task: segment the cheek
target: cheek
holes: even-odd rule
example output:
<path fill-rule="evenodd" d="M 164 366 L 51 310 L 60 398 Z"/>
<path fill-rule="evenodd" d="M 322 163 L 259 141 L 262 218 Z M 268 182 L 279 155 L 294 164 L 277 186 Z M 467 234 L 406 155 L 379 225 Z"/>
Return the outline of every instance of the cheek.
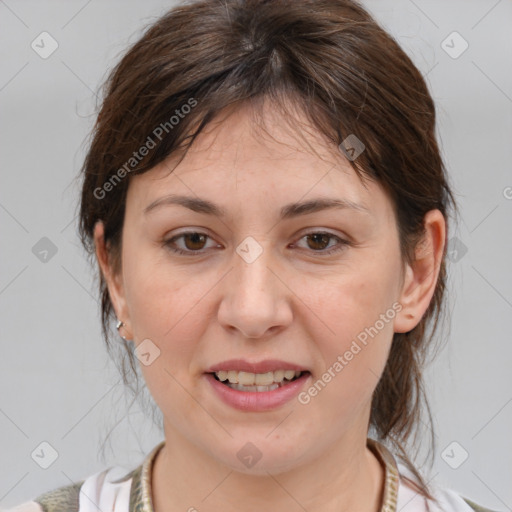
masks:
<path fill-rule="evenodd" d="M 303 283 L 303 290 L 308 290 L 308 304 L 316 315 L 309 314 L 310 322 L 309 327 L 320 351 L 322 374 L 316 377 L 323 381 L 318 383 L 318 406 L 322 403 L 333 417 L 342 417 L 341 410 L 346 410 L 348 414 L 369 400 L 385 365 L 393 337 L 393 324 L 397 306 L 397 273 L 398 265 L 390 254 L 389 257 L 360 266 L 344 273 L 334 274 L 328 279 L 322 279 L 313 284 L 311 280 Z M 328 403 L 335 403 L 340 406 L 330 410 Z"/>
<path fill-rule="evenodd" d="M 380 319 L 381 315 L 391 309 L 390 315 L 393 314 L 392 305 L 397 299 L 397 278 L 396 269 L 389 266 L 379 265 L 362 265 L 358 268 L 350 269 L 340 273 L 334 272 L 330 275 L 316 280 L 307 279 L 300 283 L 300 289 L 307 291 L 305 301 L 316 315 L 308 314 L 312 319 L 317 317 L 315 331 L 319 333 L 323 323 L 323 339 L 338 340 L 341 346 L 356 337 L 359 333 L 372 326 Z M 379 330 L 392 331 L 392 322 L 387 322 L 384 328 L 379 322 Z M 336 343 L 328 343 L 337 349 Z"/>
<path fill-rule="evenodd" d="M 208 284 L 208 280 L 202 280 L 192 275 L 176 271 L 171 274 L 167 268 L 134 258 L 131 266 L 127 263 L 126 272 L 129 277 L 126 290 L 135 338 L 137 344 L 149 338 L 157 348 L 158 357 L 149 365 L 139 364 L 146 384 L 155 401 L 166 416 L 176 418 L 182 416 L 182 411 L 191 409 L 195 405 L 183 388 L 190 389 L 190 378 L 199 342 L 203 338 L 207 315 L 205 308 L 207 302 L 204 298 L 205 293 L 215 282 Z"/>
<path fill-rule="evenodd" d="M 166 258 L 166 253 L 164 248 L 157 249 L 133 244 L 131 250 L 127 250 L 125 256 L 125 271 L 126 295 L 135 334 L 139 334 L 135 339 L 152 338 L 160 341 L 173 339 L 173 333 L 179 330 L 183 324 L 193 327 L 190 323 L 191 314 L 200 301 L 207 283 L 189 270 L 172 265 Z"/>

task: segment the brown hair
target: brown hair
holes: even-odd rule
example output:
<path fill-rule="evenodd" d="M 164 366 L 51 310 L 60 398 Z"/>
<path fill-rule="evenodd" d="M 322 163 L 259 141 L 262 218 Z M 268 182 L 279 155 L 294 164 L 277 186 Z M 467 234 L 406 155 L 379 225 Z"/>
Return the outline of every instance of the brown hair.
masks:
<path fill-rule="evenodd" d="M 429 210 L 438 208 L 447 219 L 449 206 L 456 207 L 435 136 L 435 106 L 422 75 L 396 41 L 357 2 L 350 0 L 201 0 L 177 6 L 151 25 L 111 72 L 104 86 L 104 97 L 82 172 L 83 179 L 79 232 L 84 247 L 94 260 L 93 232 L 96 221 L 103 220 L 106 241 L 114 271 L 121 270 L 121 237 L 129 176 L 144 173 L 172 154 L 185 153 L 206 124 L 223 109 L 268 98 L 281 105 L 290 98 L 327 140 L 337 145 L 353 133 L 366 145 L 362 154 L 350 163 L 359 176 L 376 181 L 389 193 L 395 210 L 403 262 L 413 262 L 415 250 L 424 233 L 423 218 Z M 445 250 L 435 291 L 429 307 L 417 326 L 408 333 L 395 333 L 386 367 L 373 395 L 370 425 L 379 440 L 389 442 L 420 482 L 420 492 L 432 498 L 426 483 L 408 458 L 405 446 L 419 422 L 424 402 L 430 421 L 431 441 L 434 445 L 432 421 L 422 384 L 422 370 L 443 310 L 446 274 Z M 99 272 L 103 334 L 109 351 L 113 309 L 103 275 Z M 124 343 L 126 358 L 121 367 L 124 383 L 130 385 L 129 375 L 137 373 L 132 344 Z"/>

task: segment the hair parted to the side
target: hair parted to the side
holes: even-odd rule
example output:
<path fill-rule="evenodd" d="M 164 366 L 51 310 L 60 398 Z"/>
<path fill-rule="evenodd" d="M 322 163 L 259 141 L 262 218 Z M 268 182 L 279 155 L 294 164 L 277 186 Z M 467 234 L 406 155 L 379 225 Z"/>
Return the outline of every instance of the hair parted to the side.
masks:
<path fill-rule="evenodd" d="M 95 223 L 102 219 L 112 267 L 121 270 L 121 242 L 126 196 L 130 176 L 146 172 L 172 154 L 185 154 L 197 135 L 221 110 L 248 103 L 256 105 L 264 98 L 282 106 L 282 116 L 289 115 L 284 102 L 292 101 L 326 140 L 337 146 L 352 133 L 365 144 L 365 150 L 351 165 L 360 177 L 376 181 L 388 192 L 395 210 L 403 263 L 414 261 L 415 250 L 424 233 L 423 219 L 428 210 L 439 209 L 447 219 L 451 208 L 457 211 L 435 135 L 436 110 L 423 76 L 397 43 L 360 4 L 351 0 L 198 0 L 179 5 L 152 24 L 112 70 L 104 86 L 103 99 L 82 171 L 79 235 L 92 261 L 95 254 L 93 232 Z M 387 363 L 373 396 L 370 426 L 379 440 L 389 443 L 420 482 L 422 495 L 432 498 L 429 487 L 409 459 L 405 446 L 419 425 L 423 403 L 432 423 L 422 383 L 422 371 L 443 311 L 446 276 L 445 250 L 434 295 L 426 312 L 414 329 L 407 333 L 395 333 Z M 109 351 L 113 354 L 111 340 L 113 309 L 104 278 L 98 271 L 103 334 Z M 130 386 L 137 375 L 132 346 L 124 342 L 126 357 L 120 368 L 125 384 Z M 146 144 L 145 157 L 134 160 L 133 154 Z M 123 343 L 116 334 L 115 344 Z"/>

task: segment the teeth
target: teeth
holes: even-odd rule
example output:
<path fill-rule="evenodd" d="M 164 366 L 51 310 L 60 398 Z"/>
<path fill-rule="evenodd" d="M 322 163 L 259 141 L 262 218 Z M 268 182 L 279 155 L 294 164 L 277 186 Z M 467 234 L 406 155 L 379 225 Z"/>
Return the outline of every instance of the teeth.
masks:
<path fill-rule="evenodd" d="M 295 376 L 295 372 L 292 370 L 288 370 L 284 371 L 284 378 L 288 380 L 292 380 Z M 300 372 L 299 373 L 300 375 Z"/>
<path fill-rule="evenodd" d="M 233 389 L 241 391 L 254 392 L 260 392 L 271 391 L 280 387 L 280 384 L 276 383 L 272 383 L 271 385 L 245 386 L 241 384 L 234 384 L 228 383 L 227 385 Z"/>
<path fill-rule="evenodd" d="M 274 372 L 274 381 L 277 382 L 282 382 L 284 378 L 285 372 L 284 370 L 278 370 Z"/>
<path fill-rule="evenodd" d="M 216 374 L 219 379 L 219 380 L 224 381 L 228 379 L 228 372 L 226 371 L 218 371 L 220 372 L 216 372 Z"/>
<path fill-rule="evenodd" d="M 260 386 L 266 386 L 271 385 L 274 381 L 274 373 L 272 372 L 268 372 L 264 374 L 248 374 L 254 376 L 255 385 Z M 238 382 L 243 384 L 243 380 Z M 239 375 L 241 375 L 241 371 Z"/>
<path fill-rule="evenodd" d="M 300 376 L 301 371 L 287 370 L 279 370 L 272 372 L 257 374 L 242 371 L 228 370 L 230 371 L 221 370 L 223 371 L 214 372 L 220 381 L 227 381 L 231 384 L 244 386 L 247 391 L 250 386 L 255 388 L 260 387 L 268 387 L 274 384 L 281 384 L 285 379 L 289 381 L 296 377 Z"/>

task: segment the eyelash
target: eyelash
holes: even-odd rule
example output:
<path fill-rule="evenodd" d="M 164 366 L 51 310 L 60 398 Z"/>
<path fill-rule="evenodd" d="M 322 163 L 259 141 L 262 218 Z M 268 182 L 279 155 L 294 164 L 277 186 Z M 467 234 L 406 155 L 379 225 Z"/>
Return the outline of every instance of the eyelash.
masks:
<path fill-rule="evenodd" d="M 351 246 L 350 242 L 331 233 L 323 231 L 312 231 L 302 236 L 299 240 L 312 235 L 326 235 L 338 241 L 338 246 L 327 250 L 317 250 L 319 251 L 310 250 L 314 253 L 318 253 L 324 255 L 329 255 L 340 252 L 345 249 L 345 246 Z M 175 253 L 186 256 L 195 256 L 204 254 L 204 251 L 183 250 L 172 246 L 176 240 L 186 235 L 198 234 L 211 238 L 205 233 L 197 231 L 188 231 L 175 236 L 167 240 L 162 244 L 168 249 Z"/>

